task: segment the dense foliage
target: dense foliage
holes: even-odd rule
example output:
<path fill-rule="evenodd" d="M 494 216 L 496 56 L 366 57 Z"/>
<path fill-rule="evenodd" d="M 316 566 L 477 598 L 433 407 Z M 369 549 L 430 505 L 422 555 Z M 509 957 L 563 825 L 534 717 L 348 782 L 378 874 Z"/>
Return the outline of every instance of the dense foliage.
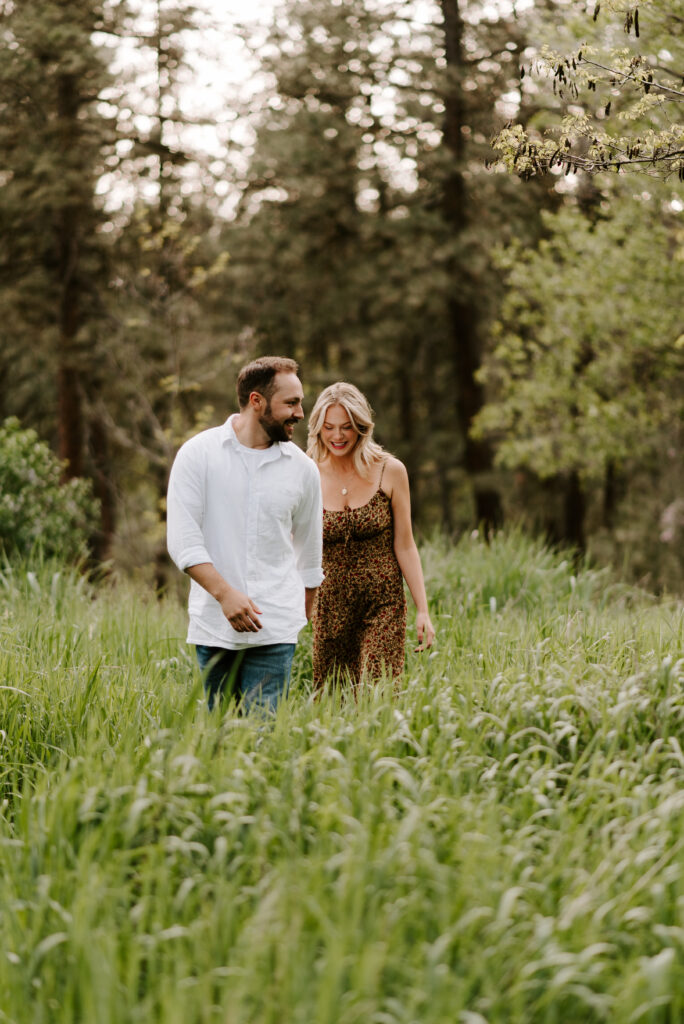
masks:
<path fill-rule="evenodd" d="M 332 379 L 349 378 L 369 394 L 380 440 L 409 468 L 415 521 L 427 532 L 435 525 L 451 533 L 523 519 L 553 538 L 628 564 L 634 574 L 660 587 L 681 587 L 681 562 L 675 557 L 682 513 L 677 497 L 681 445 L 678 299 L 682 202 L 675 188 L 681 21 L 678 5 L 654 0 L 635 6 L 606 0 L 594 22 L 592 4 L 545 0 L 524 6 L 468 0 L 407 4 L 398 0 L 316 0 L 276 5 L 270 26 L 234 26 L 250 49 L 255 74 L 242 90 L 216 98 L 216 124 L 192 115 L 187 98 L 198 90 L 192 67 L 209 31 L 204 0 L 61 3 L 55 0 L 0 1 L 0 142 L 6 159 L 0 179 L 0 341 L 0 416 L 15 415 L 54 445 L 70 474 L 90 477 L 102 510 L 97 555 L 147 572 L 165 587 L 169 570 L 164 550 L 164 495 L 169 462 L 182 439 L 232 412 L 234 370 L 256 353 L 279 350 L 301 361 L 308 403 Z M 635 168 L 650 154 L 649 168 L 669 181 L 617 187 L 616 175 L 580 176 L 594 159 L 584 134 L 611 131 Z M 528 181 L 494 168 L 491 141 L 510 118 L 524 125 L 530 139 L 510 138 L 506 159 Z M 561 164 L 522 149 L 561 142 Z M 589 88 L 587 60 L 603 61 L 608 79 Z M 541 68 L 560 66 L 555 98 Z M 641 78 L 670 80 L 669 97 Z"/>
<path fill-rule="evenodd" d="M 510 284 L 493 335 L 495 343 L 481 372 L 491 399 L 478 418 L 476 429 L 495 438 L 499 462 L 547 480 L 574 475 L 587 501 L 587 515 L 596 536 L 599 523 L 605 534 L 613 528 L 612 545 L 620 551 L 620 561 L 640 558 L 639 573 L 676 588 L 682 573 L 681 426 L 684 415 L 684 337 L 680 298 L 684 291 L 684 262 L 677 217 L 669 216 L 649 197 L 641 200 L 625 197 L 622 202 L 596 211 L 593 218 L 571 208 L 546 217 L 547 236 L 535 249 L 511 248 L 501 255 Z"/>
<path fill-rule="evenodd" d="M 538 207 L 552 203 L 548 189 L 535 187 L 526 194 L 512 179 L 487 173 L 488 140 L 498 122 L 494 104 L 518 85 L 515 54 L 523 47 L 529 21 L 489 17 L 486 3 L 457 4 L 451 0 L 421 8 L 389 1 L 373 5 L 351 0 L 332 5 L 323 0 L 278 8 L 263 64 L 273 79 L 256 122 L 256 145 L 235 231 L 229 236 L 241 319 L 251 324 L 259 351 L 288 345 L 302 361 L 308 380 L 318 387 L 338 377 L 351 377 L 372 397 L 383 441 L 406 462 L 413 482 L 414 505 L 424 523 L 438 522 L 453 531 L 471 520 L 496 520 L 501 501 L 490 448 L 471 436 L 469 428 L 484 399 L 475 375 L 481 361 L 499 281 L 491 253 L 500 240 L 517 236 L 533 243 L 539 231 Z"/>
<path fill-rule="evenodd" d="M 625 203 L 593 223 L 577 211 L 565 210 L 546 219 L 548 235 L 534 250 L 508 249 L 504 260 L 509 270 L 509 287 L 496 330 L 497 346 L 490 355 L 484 377 L 492 388 L 492 402 L 480 418 L 481 428 L 499 432 L 498 456 L 509 465 L 530 467 L 544 477 L 573 467 L 588 478 L 603 479 L 607 463 L 648 457 L 673 445 L 684 410 L 681 386 L 684 373 L 684 340 L 678 297 L 684 294 L 684 251 L 679 240 L 650 203 Z"/>
<path fill-rule="evenodd" d="M 604 572 L 582 570 L 518 536 L 497 536 L 490 547 L 470 538 L 451 551 L 443 542 L 422 549 L 440 635 L 430 659 L 411 654 L 399 693 L 380 687 L 356 701 L 311 700 L 308 643 L 298 650 L 294 691 L 274 722 L 207 714 L 183 636 L 185 612 L 131 587 L 94 593 L 86 581 L 47 569 L 38 579 L 5 571 L 0 578 L 0 745 L 0 985 L 2 1012 L 9 1021 L 195 1024 L 208 1021 L 433 1024 L 451 1021 L 515 1024 L 644 1020 L 659 1024 L 681 1019 L 684 948 L 681 928 L 683 815 L 684 629 L 683 612 L 616 583 Z"/>
<path fill-rule="evenodd" d="M 61 481 L 62 467 L 58 459 L 32 429 L 22 430 L 18 420 L 10 418 L 0 425 L 0 550 L 8 558 L 25 558 L 37 553 L 43 558 L 57 558 L 68 562 L 85 555 L 87 542 L 96 526 L 97 507 L 89 480 L 72 478 L 67 482 Z"/>

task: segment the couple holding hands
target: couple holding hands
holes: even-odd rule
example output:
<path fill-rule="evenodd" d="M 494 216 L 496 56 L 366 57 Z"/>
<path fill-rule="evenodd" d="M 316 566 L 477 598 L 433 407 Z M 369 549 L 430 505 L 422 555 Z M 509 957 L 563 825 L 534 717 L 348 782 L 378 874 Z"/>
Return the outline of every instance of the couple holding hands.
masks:
<path fill-rule="evenodd" d="M 340 382 L 324 389 L 309 415 L 307 455 L 291 441 L 295 425 L 304 417 L 302 388 L 296 361 L 268 356 L 244 365 L 237 378 L 238 411 L 219 427 L 206 430 L 187 441 L 178 452 L 171 471 L 167 507 L 169 553 L 177 566 L 191 577 L 188 642 L 195 645 L 210 709 L 224 695 L 234 694 L 244 707 L 274 708 L 287 691 L 297 636 L 308 618 L 313 620 L 314 688 L 336 681 L 343 686 L 388 676 L 396 680 L 403 672 L 406 617 L 404 578 L 416 605 L 419 650 L 431 647 L 435 633 L 429 615 L 422 570 L 411 527 L 409 485 L 405 467 L 373 440 L 373 418 L 368 402 L 355 386 Z"/>

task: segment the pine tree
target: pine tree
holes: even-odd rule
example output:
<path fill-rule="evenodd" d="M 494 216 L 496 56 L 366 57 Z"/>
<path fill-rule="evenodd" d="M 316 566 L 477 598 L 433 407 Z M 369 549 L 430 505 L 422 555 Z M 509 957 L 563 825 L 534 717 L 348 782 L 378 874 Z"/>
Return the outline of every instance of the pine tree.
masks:
<path fill-rule="evenodd" d="M 133 145 L 125 147 L 118 170 L 136 196 L 129 216 L 114 234 L 112 252 L 114 271 L 109 298 L 113 340 L 106 358 L 107 382 L 100 399 L 99 412 L 119 450 L 117 475 L 127 479 L 122 498 L 134 527 L 121 541 L 139 562 L 154 562 L 156 584 L 164 586 L 167 563 L 163 524 L 168 471 L 179 442 L 206 422 L 224 345 L 211 290 L 223 276 L 227 255 L 222 248 L 216 213 L 207 190 L 206 158 L 189 144 L 186 131 L 188 118 L 183 106 L 183 82 L 188 71 L 186 47 L 189 35 L 197 32 L 195 5 L 174 0 L 157 0 L 135 13 L 126 26 L 127 37 L 135 40 L 140 67 L 139 81 L 120 87 L 120 104 L 134 87 L 140 94 L 137 107 L 145 114 L 125 124 Z"/>
<path fill-rule="evenodd" d="M 98 378 L 97 368 L 105 338 L 101 286 L 106 279 L 107 250 L 99 231 L 104 219 L 96 199 L 96 184 L 114 140 L 113 125 L 97 102 L 108 81 L 106 54 L 94 43 L 95 34 L 114 30 L 111 6 L 99 0 L 63 3 L 58 0 L 24 0 L 2 6 L 3 47 L 0 53 L 0 144 L 4 165 L 0 191 L 0 235 L 3 239 L 2 286 L 0 293 L 3 375 L 0 408 L 4 414 L 16 413 L 45 432 L 56 432 L 58 453 L 65 464 L 68 478 L 91 473 L 102 504 L 104 534 L 113 529 L 113 510 L 97 463 L 104 458 L 102 437 L 88 413 Z"/>
<path fill-rule="evenodd" d="M 499 516 L 489 443 L 471 439 L 469 425 L 485 399 L 476 377 L 491 315 L 502 291 L 490 257 L 495 245 L 513 234 L 534 238 L 537 202 L 553 202 L 547 185 L 526 193 L 514 180 L 487 172 L 488 140 L 496 123 L 495 104 L 519 82 L 516 56 L 525 33 L 521 20 L 486 17 L 485 4 L 451 2 L 418 9 L 388 0 L 343 0 L 335 5 L 317 1 L 291 4 L 279 11 L 269 41 L 267 68 L 275 83 L 260 120 L 251 177 L 232 244 L 235 289 L 243 322 L 251 325 L 261 348 L 287 348 L 301 358 L 314 389 L 340 375 L 352 379 L 367 391 L 377 410 L 381 437 L 409 465 L 414 495 L 426 521 L 437 519 L 450 530 L 464 523 L 464 511 L 453 512 L 466 489 L 472 494 L 470 516 L 492 524 Z"/>

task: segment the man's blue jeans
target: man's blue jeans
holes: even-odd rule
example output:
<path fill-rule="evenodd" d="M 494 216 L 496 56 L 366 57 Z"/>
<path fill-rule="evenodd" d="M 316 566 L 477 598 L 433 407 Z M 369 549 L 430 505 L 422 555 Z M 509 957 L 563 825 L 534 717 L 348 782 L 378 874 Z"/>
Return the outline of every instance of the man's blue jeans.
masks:
<path fill-rule="evenodd" d="M 204 687 L 210 711 L 214 706 L 215 702 L 223 697 L 234 695 L 245 711 L 254 706 L 274 712 L 280 699 L 287 695 L 295 644 L 281 643 L 233 650 L 196 644 L 197 659 L 203 674 Z"/>

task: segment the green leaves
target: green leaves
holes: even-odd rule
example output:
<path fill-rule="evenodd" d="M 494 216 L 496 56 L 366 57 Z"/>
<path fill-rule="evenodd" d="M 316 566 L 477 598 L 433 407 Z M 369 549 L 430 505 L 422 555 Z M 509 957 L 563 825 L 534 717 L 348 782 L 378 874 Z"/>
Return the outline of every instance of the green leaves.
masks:
<path fill-rule="evenodd" d="M 614 26 L 609 20 L 594 30 L 590 46 L 585 41 L 577 49 L 569 39 L 565 51 L 553 52 L 543 45 L 545 37 L 556 40 L 560 35 L 581 37 L 587 27 L 560 12 L 554 12 L 538 30 L 536 53 L 528 68 L 538 81 L 527 79 L 527 102 L 536 106 L 540 91 L 547 91 L 544 81 L 551 77 L 553 93 L 560 101 L 555 109 L 519 126 L 514 139 L 504 128 L 493 141 L 503 166 L 525 178 L 552 170 L 554 145 L 547 137 L 558 137 L 557 118 L 563 117 L 563 133 L 569 141 L 567 165 L 593 174 L 609 170 L 637 170 L 666 179 L 680 170 L 684 132 L 684 92 L 681 88 L 681 65 L 684 54 L 683 20 L 673 14 L 671 0 L 653 0 L 643 5 L 648 13 L 648 30 L 642 42 L 638 7 L 615 2 L 605 3 L 611 13 L 624 15 L 623 27 L 631 46 L 616 45 Z M 515 160 L 521 145 L 536 147 L 536 160 Z M 593 19 L 596 23 L 601 5 L 594 6 Z M 658 102 L 643 103 L 650 98 Z"/>
<path fill-rule="evenodd" d="M 18 420 L 11 418 L 0 425 L 0 550 L 8 557 L 26 557 L 37 551 L 42 556 L 72 561 L 86 553 L 86 539 L 94 528 L 97 515 L 97 504 L 93 498 L 91 484 L 83 479 L 73 479 L 66 483 L 59 481 L 62 467 L 45 442 L 41 442 L 34 430 L 22 430 Z"/>
<path fill-rule="evenodd" d="M 490 402 L 476 422 L 478 431 L 499 438 L 499 461 L 508 466 L 527 466 L 543 477 L 576 469 L 585 477 L 600 479 L 608 461 L 642 460 L 658 450 L 664 435 L 673 435 L 683 407 L 678 382 L 684 363 L 675 346 L 681 323 L 680 297 L 684 289 L 684 263 L 669 259 L 675 235 L 661 224 L 657 201 L 630 201 L 624 198 L 618 210 L 594 224 L 570 209 L 544 218 L 549 235 L 534 252 L 513 250 L 509 253 L 509 293 L 503 307 L 495 347 L 483 370 L 483 380 L 491 386 Z"/>

